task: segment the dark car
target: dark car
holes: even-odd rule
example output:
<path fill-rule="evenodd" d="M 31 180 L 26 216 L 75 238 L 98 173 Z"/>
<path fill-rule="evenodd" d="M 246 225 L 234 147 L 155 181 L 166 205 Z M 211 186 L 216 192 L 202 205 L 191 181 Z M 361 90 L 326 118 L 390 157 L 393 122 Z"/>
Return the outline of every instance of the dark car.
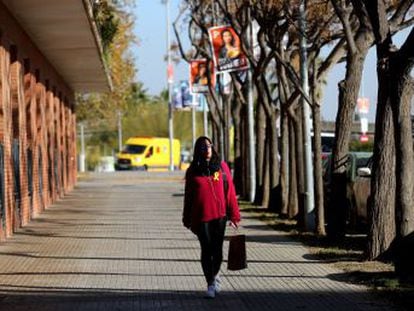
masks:
<path fill-rule="evenodd" d="M 357 171 L 357 175 L 353 184 L 353 190 L 354 206 L 356 214 L 356 219 L 359 224 L 366 224 L 367 222 L 368 201 L 371 193 L 371 180 L 372 160 L 372 156 L 368 161 L 365 166 L 359 167 Z"/>
<path fill-rule="evenodd" d="M 355 227 L 358 223 L 365 222 L 366 218 L 366 200 L 361 192 L 363 188 L 362 184 L 365 184 L 367 179 L 370 180 L 369 178 L 362 179 L 362 176 L 358 175 L 358 171 L 362 168 L 366 168 L 372 157 L 372 152 L 349 152 L 347 161 L 345 162 L 347 175 L 347 187 L 346 191 L 347 195 L 347 222 L 351 227 Z M 324 188 L 325 204 L 329 204 L 331 189 L 331 154 L 327 155 L 323 153 L 322 158 Z M 361 200 L 365 200 L 365 204 L 362 204 Z"/>

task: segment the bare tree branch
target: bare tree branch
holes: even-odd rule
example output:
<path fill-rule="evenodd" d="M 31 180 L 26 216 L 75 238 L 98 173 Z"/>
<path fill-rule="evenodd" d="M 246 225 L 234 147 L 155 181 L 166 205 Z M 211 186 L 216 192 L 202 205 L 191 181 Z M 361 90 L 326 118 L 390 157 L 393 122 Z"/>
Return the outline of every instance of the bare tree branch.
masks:
<path fill-rule="evenodd" d="M 351 9 L 349 8 L 345 8 L 342 1 L 340 0 L 331 0 L 332 6 L 333 4 L 334 9 L 338 16 L 341 21 L 345 35 L 348 46 L 348 49 L 350 53 L 355 54 L 357 50 L 357 49 L 354 38 L 353 30 L 350 21 Z"/>
<path fill-rule="evenodd" d="M 401 24 L 403 23 L 406 17 L 406 15 L 414 3 L 414 0 L 402 0 L 404 1 L 400 1 L 399 5 L 394 14 L 390 19 L 389 21 L 390 25 L 391 28 Z"/>
<path fill-rule="evenodd" d="M 185 11 L 188 7 L 188 5 L 182 8 L 177 16 L 177 17 L 173 23 L 173 27 L 175 35 L 176 36 L 179 49 L 181 56 L 188 64 L 190 60 L 188 58 L 183 48 L 181 40 L 178 29 L 177 28 L 178 22 L 181 18 Z"/>

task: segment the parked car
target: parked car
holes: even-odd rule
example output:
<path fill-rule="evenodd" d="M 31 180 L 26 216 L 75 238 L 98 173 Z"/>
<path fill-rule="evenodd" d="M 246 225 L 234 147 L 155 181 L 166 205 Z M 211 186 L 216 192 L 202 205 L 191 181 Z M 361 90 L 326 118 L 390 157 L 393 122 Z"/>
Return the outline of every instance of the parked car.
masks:
<path fill-rule="evenodd" d="M 363 177 L 358 175 L 359 169 L 367 167 L 372 156 L 372 152 L 350 152 L 345 163 L 346 167 L 347 181 L 346 198 L 347 196 L 347 223 L 352 227 L 356 227 L 357 224 L 366 221 L 366 198 L 363 206 L 360 200 L 364 200 L 362 192 L 363 190 L 362 184 L 369 184 L 366 180 L 370 178 L 360 179 Z M 329 205 L 331 190 L 331 173 L 332 167 L 331 154 L 323 154 L 322 156 L 325 204 Z"/>
<path fill-rule="evenodd" d="M 366 164 L 366 165 L 357 169 L 357 175 L 353 184 L 353 190 L 354 206 L 356 214 L 357 223 L 362 224 L 367 224 L 368 208 L 368 201 L 370 197 L 371 191 L 371 180 L 372 160 L 372 156 Z"/>

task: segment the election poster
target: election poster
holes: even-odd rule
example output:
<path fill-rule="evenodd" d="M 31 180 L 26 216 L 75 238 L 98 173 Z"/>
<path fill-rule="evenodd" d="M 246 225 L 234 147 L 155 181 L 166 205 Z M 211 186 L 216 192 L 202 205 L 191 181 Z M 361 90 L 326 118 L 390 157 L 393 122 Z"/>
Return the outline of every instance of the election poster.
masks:
<path fill-rule="evenodd" d="M 201 93 L 209 93 L 209 88 L 208 71 L 210 74 L 210 80 L 214 88 L 215 84 L 215 80 L 214 67 L 211 63 L 209 67 L 206 59 L 198 59 L 194 60 L 191 60 L 190 65 L 190 90 L 192 94 Z"/>
<path fill-rule="evenodd" d="M 174 109 L 182 109 L 193 105 L 193 98 L 190 92 L 189 84 L 188 81 L 183 80 L 173 86 L 172 98 L 172 102 Z"/>
<path fill-rule="evenodd" d="M 370 106 L 369 98 L 363 97 L 361 97 L 357 99 L 357 106 L 359 114 L 368 114 L 369 110 L 369 104 Z"/>
<path fill-rule="evenodd" d="M 208 30 L 209 34 L 210 41 L 213 51 L 213 58 L 217 73 L 235 71 L 247 69 L 249 67 L 247 59 L 241 48 L 240 40 L 238 36 L 232 27 L 228 26 L 216 26 L 218 27 L 213 27 Z"/>

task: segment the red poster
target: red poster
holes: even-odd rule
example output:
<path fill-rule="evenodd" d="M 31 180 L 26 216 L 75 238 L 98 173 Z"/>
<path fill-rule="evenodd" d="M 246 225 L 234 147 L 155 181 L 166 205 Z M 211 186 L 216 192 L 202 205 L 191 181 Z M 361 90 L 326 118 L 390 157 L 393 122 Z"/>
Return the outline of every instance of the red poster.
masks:
<path fill-rule="evenodd" d="M 209 91 L 208 71 L 209 71 L 210 75 L 210 79 L 213 87 L 215 86 L 215 79 L 214 68 L 213 64 L 210 64 L 210 69 L 208 69 L 207 60 L 205 59 L 198 59 L 196 60 L 191 60 L 190 65 L 190 89 L 191 93 L 208 93 Z"/>
<path fill-rule="evenodd" d="M 363 97 L 357 99 L 357 106 L 360 114 L 367 114 L 369 111 L 369 98 Z"/>
<path fill-rule="evenodd" d="M 167 79 L 168 83 L 173 83 L 174 78 L 174 74 L 173 65 L 171 64 L 170 63 L 167 67 Z"/>
<path fill-rule="evenodd" d="M 209 29 L 209 34 L 210 40 L 213 50 L 213 56 L 214 62 L 217 72 L 224 72 L 241 70 L 246 69 L 249 67 L 247 59 L 241 48 L 240 44 L 240 40 L 238 36 L 232 27 L 228 26 L 218 26 Z"/>

